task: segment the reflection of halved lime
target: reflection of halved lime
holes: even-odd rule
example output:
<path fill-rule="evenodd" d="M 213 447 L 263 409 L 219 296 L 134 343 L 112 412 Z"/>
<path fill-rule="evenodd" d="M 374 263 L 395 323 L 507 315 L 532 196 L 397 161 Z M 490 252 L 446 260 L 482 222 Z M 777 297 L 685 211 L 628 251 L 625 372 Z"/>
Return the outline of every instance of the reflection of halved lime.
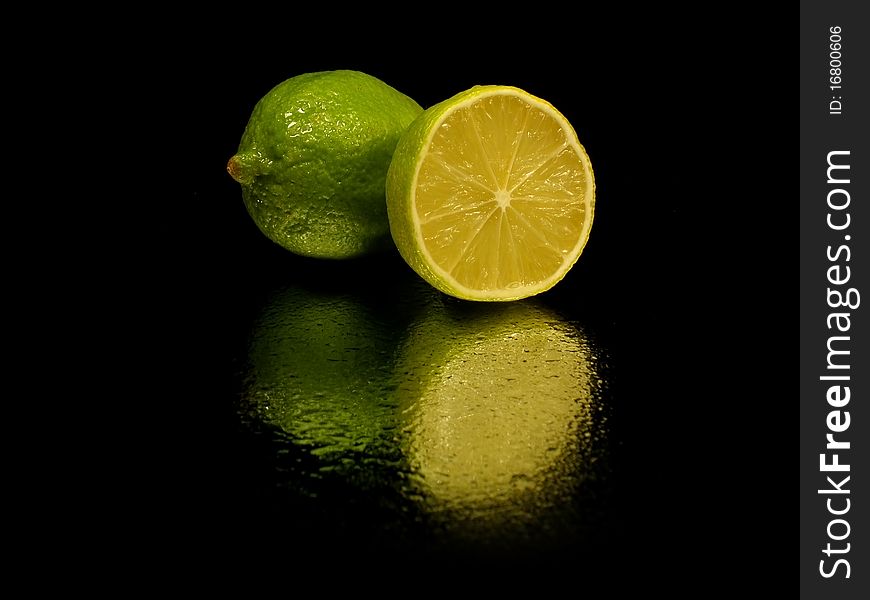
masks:
<path fill-rule="evenodd" d="M 267 237 L 294 253 L 323 258 L 346 258 L 363 254 L 390 244 L 384 188 L 387 169 L 400 134 L 422 109 L 416 102 L 374 77 L 356 71 L 340 70 L 299 75 L 279 84 L 258 102 L 249 120 L 237 152 L 229 161 L 226 169 L 241 185 L 245 204 L 253 220 Z"/>
<path fill-rule="evenodd" d="M 416 488 L 427 511 L 444 519 L 445 527 L 457 530 L 477 527 L 490 531 L 544 522 L 571 501 L 574 488 L 589 473 L 603 431 L 597 418 L 597 356 L 581 331 L 556 315 L 529 303 L 516 303 L 485 311 L 465 310 L 472 307 L 432 308 L 428 316 L 412 331 L 396 365 L 402 381 L 395 392 L 401 399 L 406 443 Z"/>
<path fill-rule="evenodd" d="M 392 236 L 403 257 L 413 269 L 440 291 L 465 299 L 490 301 L 519 299 L 545 291 L 560 281 L 577 260 L 589 237 L 594 207 L 594 179 L 590 161 L 572 126 L 552 105 L 519 89 L 505 86 L 476 86 L 424 111 L 401 136 L 387 175 L 387 203 Z"/>

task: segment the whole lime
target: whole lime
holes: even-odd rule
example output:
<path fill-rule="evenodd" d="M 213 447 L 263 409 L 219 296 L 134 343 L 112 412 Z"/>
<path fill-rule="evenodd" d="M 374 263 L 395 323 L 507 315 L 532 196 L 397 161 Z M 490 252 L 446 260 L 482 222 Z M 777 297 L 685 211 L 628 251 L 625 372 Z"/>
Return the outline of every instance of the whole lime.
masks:
<path fill-rule="evenodd" d="M 236 153 L 228 162 L 227 171 L 241 185 L 243 198 L 249 213 L 259 228 L 269 239 L 296 254 L 324 258 L 349 258 L 367 253 L 390 244 L 385 194 L 386 173 L 400 135 L 422 109 L 415 101 L 376 78 L 357 71 L 340 70 L 304 74 L 288 79 L 271 90 L 255 106 Z"/>

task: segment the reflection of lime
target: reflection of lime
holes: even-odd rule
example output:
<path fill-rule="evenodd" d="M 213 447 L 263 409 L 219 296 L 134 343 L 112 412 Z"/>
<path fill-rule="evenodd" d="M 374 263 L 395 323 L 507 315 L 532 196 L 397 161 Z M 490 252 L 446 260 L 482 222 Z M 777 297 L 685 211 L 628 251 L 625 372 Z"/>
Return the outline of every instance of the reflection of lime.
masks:
<path fill-rule="evenodd" d="M 571 500 L 573 487 L 586 474 L 601 432 L 595 420 L 597 379 L 595 354 L 581 332 L 555 315 L 528 303 L 517 303 L 482 312 L 439 310 L 434 306 L 428 318 L 412 331 L 397 366 L 403 380 L 397 391 L 402 397 L 409 458 L 418 487 L 428 511 L 445 518 L 447 527 L 468 527 L 472 522 L 490 530 L 544 518 L 548 510 Z"/>
<path fill-rule="evenodd" d="M 394 348 L 391 329 L 384 326 L 377 313 L 358 298 L 291 287 L 275 294 L 253 328 L 250 339 L 243 408 L 249 418 L 278 427 L 294 445 L 307 447 L 313 455 L 318 456 L 324 469 L 340 466 L 344 462 L 396 454 L 391 448 L 396 409 L 385 401 L 388 378 L 391 373 Z"/>
<path fill-rule="evenodd" d="M 229 161 L 227 168 L 231 176 L 241 184 L 245 203 L 252 218 L 267 237 L 294 253 L 325 258 L 345 258 L 362 254 L 389 243 L 384 187 L 387 169 L 400 134 L 422 109 L 417 103 L 378 79 L 360 72 L 343 70 L 298 75 L 278 85 L 259 101 L 253 111 L 237 152 Z"/>
<path fill-rule="evenodd" d="M 577 260 L 589 237 L 594 207 L 594 179 L 590 161 L 572 126 L 552 105 L 517 88 L 502 86 L 476 86 L 426 110 L 402 134 L 387 176 L 387 202 L 392 236 L 403 257 L 413 269 L 440 291 L 465 299 L 493 301 L 523 298 L 545 291 L 560 281 Z"/>
<path fill-rule="evenodd" d="M 265 430 L 276 444 L 276 471 L 281 486 L 316 500 L 308 508 L 315 514 L 320 502 L 343 506 L 362 502 L 377 506 L 385 520 L 373 526 L 396 535 L 418 535 L 450 548 L 518 542 L 522 544 L 564 539 L 585 524 L 575 500 L 584 496 L 589 477 L 600 473 L 604 430 L 599 407 L 599 357 L 580 329 L 544 308 L 528 301 L 494 305 L 455 302 L 413 276 L 386 292 L 329 293 L 300 286 L 275 293 L 252 328 L 243 383 L 241 414 L 256 432 Z M 361 525 L 368 537 L 378 534 Z"/>

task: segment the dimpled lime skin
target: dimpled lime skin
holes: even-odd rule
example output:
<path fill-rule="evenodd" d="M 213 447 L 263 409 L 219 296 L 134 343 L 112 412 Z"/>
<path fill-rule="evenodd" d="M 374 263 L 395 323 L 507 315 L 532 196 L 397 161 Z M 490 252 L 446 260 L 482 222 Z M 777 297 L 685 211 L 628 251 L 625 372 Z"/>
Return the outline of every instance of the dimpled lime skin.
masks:
<path fill-rule="evenodd" d="M 241 183 L 244 202 L 253 220 L 268 238 L 290 251 L 300 255 L 334 259 L 350 258 L 390 246 L 390 240 L 385 198 L 385 177 L 398 139 L 407 126 L 423 110 L 416 102 L 374 77 L 356 71 L 340 70 L 299 75 L 279 84 L 258 102 L 253 111 L 237 152 L 228 166 L 231 175 Z"/>

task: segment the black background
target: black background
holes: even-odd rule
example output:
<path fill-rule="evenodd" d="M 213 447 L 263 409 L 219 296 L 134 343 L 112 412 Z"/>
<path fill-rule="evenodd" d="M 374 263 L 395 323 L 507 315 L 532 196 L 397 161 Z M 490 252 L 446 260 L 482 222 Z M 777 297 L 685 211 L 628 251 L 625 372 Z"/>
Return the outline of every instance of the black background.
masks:
<path fill-rule="evenodd" d="M 768 557 L 792 553 L 791 539 L 782 537 L 786 509 L 777 502 L 787 467 L 774 447 L 784 430 L 788 398 L 776 373 L 776 356 L 790 354 L 793 341 L 782 335 L 785 264 L 785 196 L 775 166 L 785 152 L 783 108 L 772 99 L 784 80 L 781 49 L 766 45 L 768 69 L 757 66 L 752 26 L 724 21 L 685 26 L 685 15 L 658 11 L 620 20 L 594 17 L 534 28 L 529 24 L 446 24 L 425 30 L 359 28 L 311 40 L 289 35 L 263 43 L 257 28 L 246 20 L 239 37 L 210 35 L 201 31 L 175 32 L 156 60 L 141 58 L 154 118 L 150 137 L 159 137 L 160 158 L 150 166 L 149 239 L 143 268 L 149 282 L 138 291 L 148 307 L 141 320 L 154 342 L 145 352 L 147 412 L 157 430 L 138 440 L 144 467 L 133 491 L 136 539 L 159 541 L 163 566 L 181 568 L 192 554 L 217 564 L 237 565 L 269 557 L 297 567 L 326 562 L 372 567 L 416 562 L 413 556 L 371 556 L 351 536 L 325 549 L 304 537 L 290 513 L 285 527 L 264 530 L 256 516 L 277 511 L 269 491 L 250 470 L 252 450 L 240 440 L 232 404 L 234 362 L 251 310 L 277 278 L 323 274 L 361 286 L 372 263 L 324 265 L 292 257 L 264 239 L 245 212 L 238 187 L 225 172 L 255 102 L 276 84 L 298 73 L 339 68 L 358 69 L 380 78 L 427 107 L 473 85 L 491 83 L 515 85 L 550 101 L 572 122 L 594 165 L 597 187 L 596 222 L 581 261 L 548 298 L 553 305 L 592 321 L 613 352 L 615 420 L 620 442 L 615 451 L 613 522 L 595 540 L 531 562 L 534 576 L 566 572 L 577 581 L 623 584 L 639 578 L 655 589 L 686 593 L 709 587 L 741 587 L 753 577 L 778 586 Z M 756 99 L 761 84 L 767 100 Z"/>

